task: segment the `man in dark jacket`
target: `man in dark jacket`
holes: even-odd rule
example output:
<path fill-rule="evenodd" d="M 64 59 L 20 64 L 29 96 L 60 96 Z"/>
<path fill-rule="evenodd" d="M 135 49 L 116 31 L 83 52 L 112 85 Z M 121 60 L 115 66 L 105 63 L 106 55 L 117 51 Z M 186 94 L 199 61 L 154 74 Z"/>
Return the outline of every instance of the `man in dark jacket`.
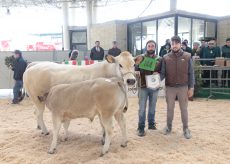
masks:
<path fill-rule="evenodd" d="M 103 60 L 104 58 L 104 49 L 100 47 L 100 41 L 96 41 L 95 44 L 95 48 L 94 46 L 91 50 L 90 56 L 91 60 Z"/>
<path fill-rule="evenodd" d="M 159 56 L 163 57 L 163 56 L 171 51 L 171 46 L 170 39 L 166 39 L 165 44 L 166 45 L 161 46 L 159 54 Z"/>
<path fill-rule="evenodd" d="M 11 68 L 14 72 L 13 79 L 14 77 L 15 83 L 13 90 L 14 97 L 12 101 L 12 104 L 18 104 L 20 102 L 21 96 L 21 90 L 23 86 L 23 73 L 25 72 L 27 65 L 26 61 L 23 59 L 22 54 L 20 50 L 16 50 L 14 51 L 15 55 L 15 61 L 12 67 Z"/>
<path fill-rule="evenodd" d="M 187 44 L 186 40 L 182 42 L 182 48 L 184 52 L 187 52 L 191 54 L 192 56 L 192 50 L 189 46 L 188 48 L 188 42 Z"/>
<path fill-rule="evenodd" d="M 194 86 L 194 74 L 193 65 L 192 63 L 191 54 L 184 52 L 181 48 L 181 40 L 179 36 L 175 36 L 170 39 L 172 40 L 171 41 L 172 51 L 163 57 L 161 71 L 161 77 L 162 81 L 165 77 L 166 92 L 167 112 L 167 124 L 164 130 L 164 134 L 166 135 L 171 133 L 172 127 L 172 123 L 174 115 L 175 99 L 177 96 L 179 102 L 182 120 L 183 126 L 184 137 L 189 140 L 191 137 L 190 131 L 188 127 L 188 109 L 187 111 L 188 103 L 188 97 L 192 97 L 193 96 Z"/>
<path fill-rule="evenodd" d="M 109 48 L 108 54 L 114 56 L 114 57 L 118 56 L 121 52 L 122 51 L 118 48 L 117 43 L 116 41 L 113 41 L 113 46 L 110 50 Z"/>
<path fill-rule="evenodd" d="M 215 40 L 211 40 L 208 42 L 208 46 L 202 49 L 204 50 L 201 51 L 200 58 L 203 59 L 208 59 L 200 62 L 202 63 L 200 64 L 208 66 L 213 66 L 215 63 L 215 59 L 216 57 L 220 57 L 221 51 L 220 53 L 220 48 L 216 46 L 216 44 Z M 208 70 L 204 70 L 202 77 L 203 78 L 210 78 L 210 71 Z M 211 73 L 213 78 L 217 78 L 217 71 L 215 70 L 214 69 Z M 203 85 L 205 86 L 203 87 L 208 87 L 210 84 L 210 80 L 205 80 Z M 214 82 L 217 84 L 217 81 L 211 81 Z"/>
<path fill-rule="evenodd" d="M 222 57 L 226 58 L 230 58 L 230 38 L 227 38 L 226 41 L 226 46 L 225 44 L 222 48 Z"/>
<path fill-rule="evenodd" d="M 226 62 L 226 63 L 230 62 L 230 38 L 227 38 L 226 41 L 226 46 L 225 44 L 222 48 L 222 57 L 227 58 L 228 58 Z M 227 71 L 228 70 L 224 71 L 224 78 L 230 78 L 230 71 L 229 70 Z M 230 80 L 226 81 L 229 83 L 227 83 L 229 88 L 230 84 Z M 226 82 L 224 79 L 224 84 L 225 86 Z"/>

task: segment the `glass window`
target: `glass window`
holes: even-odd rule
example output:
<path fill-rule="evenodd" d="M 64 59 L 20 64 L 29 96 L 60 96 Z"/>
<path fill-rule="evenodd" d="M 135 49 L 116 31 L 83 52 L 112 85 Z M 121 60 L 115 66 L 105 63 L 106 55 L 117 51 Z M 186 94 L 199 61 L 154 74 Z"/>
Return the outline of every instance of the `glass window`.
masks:
<path fill-rule="evenodd" d="M 142 53 L 144 53 L 146 49 L 146 43 L 148 40 L 152 40 L 156 41 L 156 21 L 150 21 L 148 22 L 143 22 L 142 25 L 142 51 L 143 49 Z"/>
<path fill-rule="evenodd" d="M 204 20 L 196 19 L 191 20 L 193 21 L 192 26 L 192 43 L 200 40 L 200 38 L 204 37 Z"/>
<path fill-rule="evenodd" d="M 182 41 L 186 39 L 188 40 L 188 45 L 192 46 L 191 45 L 191 40 L 190 36 L 191 32 L 191 19 L 189 18 L 182 17 L 178 17 L 178 36 L 180 36 Z"/>
<path fill-rule="evenodd" d="M 174 23 L 175 25 L 174 17 L 170 17 L 168 18 L 159 19 L 158 22 L 158 53 L 159 51 L 161 46 L 165 45 L 166 38 L 167 39 L 171 39 L 172 36 L 174 36 Z"/>
<path fill-rule="evenodd" d="M 87 42 L 87 38 L 86 33 L 85 31 L 75 31 L 77 32 L 73 32 L 72 35 L 72 43 L 86 43 Z"/>
<path fill-rule="evenodd" d="M 215 37 L 216 25 L 216 23 L 214 22 L 206 22 L 206 28 L 205 33 L 205 37 Z"/>
<path fill-rule="evenodd" d="M 132 54 L 134 56 L 141 54 L 141 23 L 136 23 L 134 24 L 130 24 L 128 27 L 128 32 L 129 36 L 128 40 L 129 46 L 128 44 L 129 50 Z"/>

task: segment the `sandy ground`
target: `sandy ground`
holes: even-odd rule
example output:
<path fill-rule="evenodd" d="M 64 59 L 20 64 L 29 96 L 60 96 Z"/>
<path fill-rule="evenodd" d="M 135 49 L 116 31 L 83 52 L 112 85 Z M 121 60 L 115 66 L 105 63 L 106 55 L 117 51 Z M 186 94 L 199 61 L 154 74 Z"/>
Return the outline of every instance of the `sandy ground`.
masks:
<path fill-rule="evenodd" d="M 54 164 L 63 163 L 67 164 L 76 163 L 109 163 L 113 164 L 118 163 L 209 163 L 230 163 L 230 100 L 211 100 L 199 99 L 189 103 L 189 111 L 190 127 L 193 137 L 189 140 L 184 139 L 182 132 L 182 128 L 179 109 L 177 103 L 176 107 L 172 134 L 168 136 L 162 135 L 162 130 L 165 125 L 166 116 L 165 99 L 161 98 L 158 99 L 156 117 L 158 130 L 154 131 L 147 131 L 147 135 L 143 138 L 136 136 L 138 107 L 136 98 L 129 98 L 130 102 L 129 109 L 125 115 L 126 119 L 129 143 L 126 148 L 120 147 L 121 139 L 121 134 L 118 126 L 115 122 L 114 132 L 110 152 L 103 157 L 99 157 L 101 149 L 101 129 L 97 117 L 92 124 L 86 119 L 77 119 L 72 121 L 69 130 L 69 140 L 65 142 L 58 141 L 57 153 L 53 155 L 47 154 L 52 138 L 52 131 L 51 116 L 48 110 L 45 111 L 44 118 L 46 124 L 51 133 L 50 135 L 46 136 L 41 135 L 40 131 L 35 129 L 36 125 L 35 117 L 33 113 L 33 105 L 31 101 L 25 100 L 19 105 L 13 105 L 9 104 L 9 100 L 0 100 L 0 163 L 56 163 Z M 60 137 L 63 137 L 63 128 L 60 133 Z"/>

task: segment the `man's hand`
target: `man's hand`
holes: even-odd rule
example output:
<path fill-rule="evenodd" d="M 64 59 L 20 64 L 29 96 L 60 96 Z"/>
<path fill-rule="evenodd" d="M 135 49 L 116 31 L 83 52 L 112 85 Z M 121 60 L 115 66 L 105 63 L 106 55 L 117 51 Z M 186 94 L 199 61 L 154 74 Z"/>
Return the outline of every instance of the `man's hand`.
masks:
<path fill-rule="evenodd" d="M 188 93 L 188 97 L 192 97 L 194 93 L 194 88 L 189 88 Z"/>

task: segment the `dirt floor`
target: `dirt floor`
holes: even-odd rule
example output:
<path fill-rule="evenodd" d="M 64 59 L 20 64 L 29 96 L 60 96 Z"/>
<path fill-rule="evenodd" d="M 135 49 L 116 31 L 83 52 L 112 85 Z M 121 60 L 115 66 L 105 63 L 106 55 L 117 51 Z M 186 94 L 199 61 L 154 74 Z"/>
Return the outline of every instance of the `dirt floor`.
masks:
<path fill-rule="evenodd" d="M 138 111 L 137 98 L 129 98 L 130 102 L 128 111 L 125 115 L 126 119 L 129 143 L 126 148 L 120 147 L 121 139 L 121 134 L 118 125 L 115 123 L 113 138 L 109 153 L 103 157 L 99 157 L 101 149 L 101 128 L 97 117 L 92 124 L 88 119 L 77 119 L 72 121 L 69 130 L 69 139 L 63 143 L 59 140 L 56 154 L 51 155 L 47 154 L 52 138 L 52 131 L 51 116 L 49 110 L 45 110 L 44 119 L 48 129 L 51 133 L 47 136 L 43 136 L 40 131 L 36 129 L 36 122 L 32 102 L 28 100 L 24 100 L 20 105 L 13 105 L 9 104 L 10 100 L 0 100 L 0 163 L 18 163 L 22 164 L 33 163 L 52 163 L 56 164 L 61 163 L 65 164 L 80 163 L 91 163 L 95 164 L 100 163 L 112 164 L 121 163 L 132 163 L 136 164 L 149 163 L 230 163 L 230 100 L 213 100 L 199 99 L 189 103 L 189 123 L 193 138 L 189 140 L 184 139 L 182 132 L 182 127 L 180 115 L 180 111 L 177 103 L 176 107 L 172 134 L 168 136 L 163 136 L 162 131 L 165 125 L 166 115 L 166 106 L 165 99 L 161 98 L 158 99 L 156 117 L 158 131 L 148 131 L 145 137 L 138 137 L 136 133 L 137 125 Z M 63 130 L 62 128 L 59 137 L 63 137 Z"/>

